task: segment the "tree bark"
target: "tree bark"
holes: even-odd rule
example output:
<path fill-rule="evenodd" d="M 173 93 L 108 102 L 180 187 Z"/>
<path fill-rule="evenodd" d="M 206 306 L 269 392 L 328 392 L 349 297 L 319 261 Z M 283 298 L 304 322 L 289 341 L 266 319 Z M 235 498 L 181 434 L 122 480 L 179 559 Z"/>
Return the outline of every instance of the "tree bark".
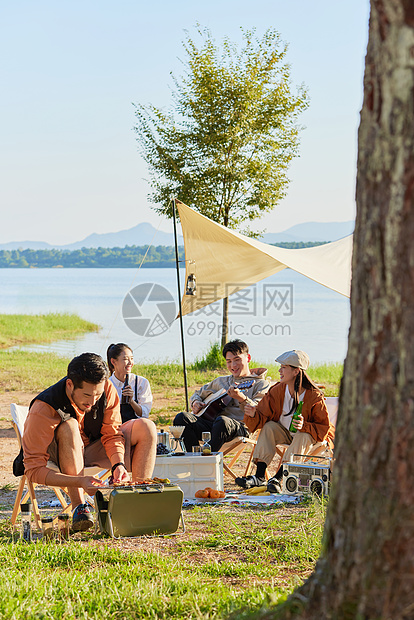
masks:
<path fill-rule="evenodd" d="M 372 0 L 364 83 L 364 99 L 360 122 L 357 186 L 357 214 L 354 244 L 349 344 L 340 396 L 333 486 L 326 521 L 322 554 L 312 577 L 281 606 L 260 616 L 268 618 L 407 620 L 414 617 L 414 266 L 414 0 Z"/>

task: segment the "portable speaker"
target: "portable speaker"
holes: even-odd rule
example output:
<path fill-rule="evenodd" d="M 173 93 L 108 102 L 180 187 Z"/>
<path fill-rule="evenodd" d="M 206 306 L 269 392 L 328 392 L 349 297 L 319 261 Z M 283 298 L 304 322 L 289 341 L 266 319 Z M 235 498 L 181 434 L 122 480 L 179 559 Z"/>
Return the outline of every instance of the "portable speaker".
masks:
<path fill-rule="evenodd" d="M 312 462 L 304 463 L 290 462 L 283 464 L 282 489 L 282 493 L 291 495 L 316 494 L 320 496 L 329 494 L 330 481 L 331 477 L 330 462 L 326 464 Z"/>

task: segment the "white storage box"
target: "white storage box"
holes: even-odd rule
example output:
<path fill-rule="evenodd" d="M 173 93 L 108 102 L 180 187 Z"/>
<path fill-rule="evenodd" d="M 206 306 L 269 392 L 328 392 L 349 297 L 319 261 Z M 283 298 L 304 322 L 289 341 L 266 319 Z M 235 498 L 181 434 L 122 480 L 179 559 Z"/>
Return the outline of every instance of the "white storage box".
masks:
<path fill-rule="evenodd" d="M 193 455 L 191 452 L 184 456 L 157 456 L 153 476 L 161 478 L 168 478 L 172 483 L 177 485 L 182 489 L 185 498 L 194 499 L 196 491 L 208 487 L 222 491 L 223 489 L 223 455 L 221 451 L 218 453 L 213 453 L 209 456 Z"/>

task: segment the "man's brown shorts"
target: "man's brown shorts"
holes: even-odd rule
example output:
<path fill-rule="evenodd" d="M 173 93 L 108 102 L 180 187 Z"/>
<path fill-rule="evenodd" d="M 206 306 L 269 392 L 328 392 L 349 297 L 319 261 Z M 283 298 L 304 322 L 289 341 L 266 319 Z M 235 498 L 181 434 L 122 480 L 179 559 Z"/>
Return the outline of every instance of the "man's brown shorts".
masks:
<path fill-rule="evenodd" d="M 111 469 L 111 464 L 100 439 L 98 439 L 84 447 L 84 467 L 100 467 L 108 469 Z M 125 443 L 125 453 L 124 462 L 128 471 L 131 471 L 131 462 L 133 451 L 131 448 L 131 430 L 132 426 L 129 421 L 120 426 L 120 429 L 124 437 Z M 53 439 L 48 448 L 49 459 L 59 467 L 59 462 L 58 445 L 55 439 Z"/>

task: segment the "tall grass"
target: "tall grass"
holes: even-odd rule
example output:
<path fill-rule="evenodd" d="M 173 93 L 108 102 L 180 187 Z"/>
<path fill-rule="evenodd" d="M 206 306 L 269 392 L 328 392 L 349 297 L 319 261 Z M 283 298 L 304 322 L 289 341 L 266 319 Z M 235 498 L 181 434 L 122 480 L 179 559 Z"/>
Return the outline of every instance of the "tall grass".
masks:
<path fill-rule="evenodd" d="M 169 388 L 181 388 L 183 385 L 183 367 L 178 363 L 153 363 L 149 364 L 137 364 L 132 371 L 148 378 L 151 384 L 151 388 L 165 390 Z M 196 369 L 191 365 L 187 367 L 187 376 L 189 385 L 203 384 L 211 380 L 215 376 L 219 374 L 224 374 L 213 370 L 207 371 Z"/>
<path fill-rule="evenodd" d="M 212 343 L 205 353 L 201 357 L 196 359 L 191 365 L 191 368 L 195 370 L 214 370 L 219 369 L 227 367 L 226 366 L 225 360 L 222 354 L 222 349 L 219 343 Z"/>
<path fill-rule="evenodd" d="M 7 348 L 18 344 L 41 343 L 51 342 L 56 340 L 72 338 L 84 333 L 99 330 L 99 326 L 83 319 L 74 314 L 51 313 L 47 314 L 36 315 L 24 314 L 0 314 L 0 348 Z"/>
<path fill-rule="evenodd" d="M 314 380 L 320 382 L 326 382 L 334 384 L 337 384 L 341 382 L 343 371 L 343 364 L 338 362 L 333 362 L 329 363 L 326 363 L 315 365 L 310 366 L 309 372 Z"/>
<path fill-rule="evenodd" d="M 315 365 L 311 365 L 307 371 L 307 373 L 314 382 L 325 386 L 324 392 L 325 396 L 338 396 L 339 392 L 339 388 L 343 373 L 343 364 L 338 362 L 333 362 Z M 279 374 L 278 370 L 280 366 L 279 364 L 270 364 L 268 367 L 268 377 L 271 377 L 272 381 L 279 381 Z"/>

